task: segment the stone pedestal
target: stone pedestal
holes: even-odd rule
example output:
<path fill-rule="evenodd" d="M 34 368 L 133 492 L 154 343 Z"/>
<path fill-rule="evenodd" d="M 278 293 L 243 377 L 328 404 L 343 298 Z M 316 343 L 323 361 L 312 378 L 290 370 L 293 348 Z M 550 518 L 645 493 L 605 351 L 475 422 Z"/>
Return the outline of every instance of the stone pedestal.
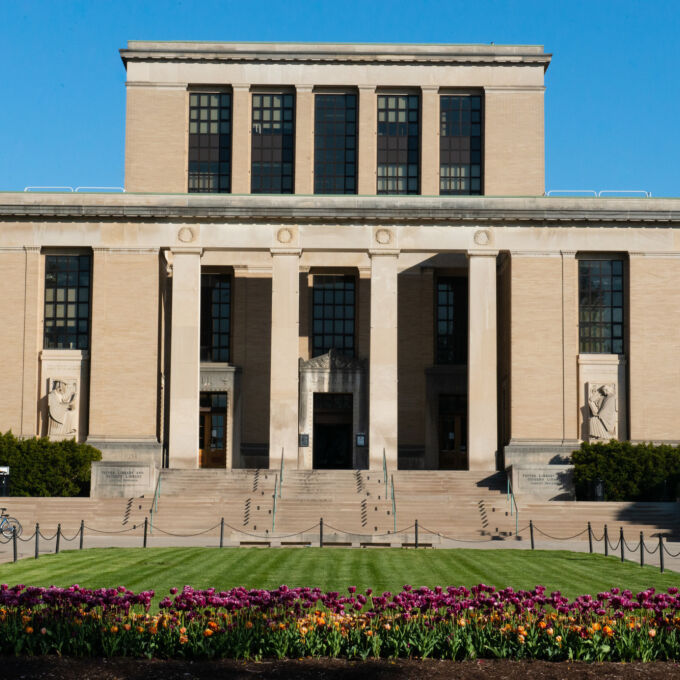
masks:
<path fill-rule="evenodd" d="M 169 467 L 198 468 L 199 394 L 200 317 L 201 272 L 200 263 L 201 249 L 173 249 L 172 305 L 170 379 L 169 438 Z"/>
<path fill-rule="evenodd" d="M 574 500 L 573 465 L 566 465 L 514 464 L 508 469 L 511 477 L 513 491 L 515 495 L 522 498 L 531 497 L 542 500 Z"/>
<path fill-rule="evenodd" d="M 469 309 L 468 362 L 468 424 L 469 470 L 496 470 L 497 430 L 497 371 L 496 298 L 496 251 L 470 251 L 469 256 Z"/>
<path fill-rule="evenodd" d="M 154 495 L 158 474 L 158 469 L 154 464 L 137 461 L 112 461 L 108 462 L 99 461 L 92 464 L 90 496 L 98 498 L 114 498 L 118 497 L 127 498 L 143 496 L 150 496 Z"/>
<path fill-rule="evenodd" d="M 279 468 L 282 455 L 284 467 L 297 467 L 298 461 L 298 361 L 299 345 L 298 341 L 299 329 L 299 250 L 272 250 L 272 306 L 271 351 L 270 414 L 269 443 L 270 449 L 269 462 L 271 468 Z"/>

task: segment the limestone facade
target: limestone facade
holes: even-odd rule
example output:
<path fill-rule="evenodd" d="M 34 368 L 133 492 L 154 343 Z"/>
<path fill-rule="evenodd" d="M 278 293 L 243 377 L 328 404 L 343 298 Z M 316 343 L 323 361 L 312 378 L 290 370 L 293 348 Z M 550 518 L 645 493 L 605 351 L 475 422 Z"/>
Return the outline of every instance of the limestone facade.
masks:
<path fill-rule="evenodd" d="M 612 385 L 616 394 L 617 436 L 639 441 L 680 442 L 680 203 L 674 199 L 600 198 L 551 198 L 543 196 L 543 75 L 550 58 L 541 47 L 223 44 L 131 42 L 122 54 L 127 70 L 126 194 L 5 193 L 0 200 L 0 340 L 5 360 L 0 376 L 0 430 L 27 436 L 48 434 L 48 393 L 56 378 L 77 382 L 77 438 L 102 448 L 111 479 L 119 477 L 117 463 L 191 468 L 208 461 L 222 467 L 456 468 L 490 470 L 562 464 L 587 434 L 591 386 Z M 292 195 L 252 194 L 252 94 L 278 90 L 296 93 Z M 195 92 L 231 93 L 231 194 L 189 193 L 189 97 Z M 453 92 L 482 98 L 482 195 L 440 196 L 440 98 Z M 418 195 L 377 195 L 377 100 L 389 91 L 419 97 Z M 356 195 L 315 195 L 315 97 L 328 92 L 356 94 Z M 67 282 L 63 309 L 55 311 L 45 297 L 48 259 L 86 256 L 91 264 L 89 283 L 81 284 L 86 348 L 49 335 L 48 314 L 60 314 L 71 325 Z M 585 286 L 601 286 L 599 274 L 587 279 L 587 262 L 604 262 L 614 287 L 585 302 Z M 585 343 L 583 330 L 602 299 L 608 308 Z"/>

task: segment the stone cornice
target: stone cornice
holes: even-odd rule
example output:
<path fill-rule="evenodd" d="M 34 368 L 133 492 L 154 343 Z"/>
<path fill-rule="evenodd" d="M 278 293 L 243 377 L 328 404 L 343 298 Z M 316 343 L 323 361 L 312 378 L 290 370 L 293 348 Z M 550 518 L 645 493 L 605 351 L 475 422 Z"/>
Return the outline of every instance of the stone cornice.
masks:
<path fill-rule="evenodd" d="M 142 194 L 74 194 L 0 193 L 0 222 L 42 220 L 166 222 L 170 221 L 193 222 L 321 223 L 363 225 L 368 223 L 395 225 L 494 225 L 571 226 L 575 227 L 596 225 L 625 228 L 652 226 L 680 227 L 680 199 L 654 198 L 628 198 L 468 197 L 380 197 L 363 196 L 343 197 L 234 195 Z"/>
<path fill-rule="evenodd" d="M 120 49 L 122 63 L 155 61 L 184 62 L 324 63 L 343 64 L 430 64 L 501 65 L 530 66 L 541 65 L 547 70 L 552 55 L 544 53 L 542 45 L 455 45 L 417 44 L 343 44 L 321 43 L 250 43 L 129 41 L 127 49 Z"/>

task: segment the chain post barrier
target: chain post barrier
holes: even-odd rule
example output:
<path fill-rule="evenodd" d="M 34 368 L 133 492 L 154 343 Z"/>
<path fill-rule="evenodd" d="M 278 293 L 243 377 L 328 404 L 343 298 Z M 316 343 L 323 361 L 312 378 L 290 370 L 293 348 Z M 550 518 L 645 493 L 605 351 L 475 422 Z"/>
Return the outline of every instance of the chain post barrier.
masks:
<path fill-rule="evenodd" d="M 61 525 L 62 524 L 58 523 L 56 537 L 56 539 L 55 554 L 59 554 L 60 550 L 61 530 Z"/>
<path fill-rule="evenodd" d="M 145 517 L 144 522 L 143 544 L 143 548 L 147 548 L 147 543 L 148 523 L 148 519 L 149 518 Z"/>
<path fill-rule="evenodd" d="M 644 565 L 644 540 L 643 533 L 641 530 L 640 535 L 640 566 L 643 567 Z"/>
<path fill-rule="evenodd" d="M 84 535 L 84 520 L 81 520 L 80 528 L 79 549 L 83 551 Z"/>
<path fill-rule="evenodd" d="M 13 527 L 12 530 L 13 553 L 13 562 L 17 563 L 18 559 L 17 538 L 17 536 L 16 527 Z"/>
<path fill-rule="evenodd" d="M 663 535 L 659 533 L 658 540 L 659 544 L 660 566 L 660 573 L 664 573 L 664 556 Z"/>
<path fill-rule="evenodd" d="M 531 550 L 534 550 L 535 548 L 534 535 L 534 531 L 533 522 L 531 519 L 529 525 L 530 532 L 530 536 Z"/>
<path fill-rule="evenodd" d="M 593 540 L 592 533 L 591 524 L 592 523 L 588 522 L 588 535 L 589 549 L 589 553 L 592 554 L 593 552 Z"/>
<path fill-rule="evenodd" d="M 604 526 L 604 538 L 605 552 L 605 556 L 609 556 L 609 548 L 608 529 L 606 523 Z"/>
<path fill-rule="evenodd" d="M 224 517 L 221 518 L 220 527 L 220 540 L 219 547 L 223 549 L 224 529 Z"/>
<path fill-rule="evenodd" d="M 319 547 L 323 549 L 323 517 L 321 517 L 319 523 Z"/>
<path fill-rule="evenodd" d="M 621 562 L 624 562 L 625 556 L 625 543 L 623 527 L 620 527 L 620 556 Z"/>
<path fill-rule="evenodd" d="M 419 534 L 418 519 L 415 519 L 415 549 L 418 549 L 419 545 Z"/>
<path fill-rule="evenodd" d="M 36 523 L 35 528 L 35 559 L 39 559 L 39 523 Z"/>

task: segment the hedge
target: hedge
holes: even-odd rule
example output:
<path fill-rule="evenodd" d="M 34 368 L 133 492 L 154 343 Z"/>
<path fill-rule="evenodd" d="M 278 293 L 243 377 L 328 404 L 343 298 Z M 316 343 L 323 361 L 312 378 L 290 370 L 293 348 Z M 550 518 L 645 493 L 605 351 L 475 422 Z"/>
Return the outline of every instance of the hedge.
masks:
<path fill-rule="evenodd" d="M 572 454 L 572 459 L 577 500 L 592 500 L 592 489 L 599 479 L 603 482 L 605 501 L 649 501 L 676 500 L 680 487 L 680 446 L 656 445 L 649 443 L 632 444 L 631 442 L 611 440 L 610 442 L 582 443 L 580 449 Z"/>
<path fill-rule="evenodd" d="M 0 465 L 10 466 L 10 495 L 15 496 L 88 496 L 90 487 L 91 463 L 101 459 L 101 452 L 88 445 L 76 443 L 74 439 L 61 441 L 50 441 L 47 437 L 22 439 L 16 437 L 9 431 L 4 435 L 0 433 Z"/>

